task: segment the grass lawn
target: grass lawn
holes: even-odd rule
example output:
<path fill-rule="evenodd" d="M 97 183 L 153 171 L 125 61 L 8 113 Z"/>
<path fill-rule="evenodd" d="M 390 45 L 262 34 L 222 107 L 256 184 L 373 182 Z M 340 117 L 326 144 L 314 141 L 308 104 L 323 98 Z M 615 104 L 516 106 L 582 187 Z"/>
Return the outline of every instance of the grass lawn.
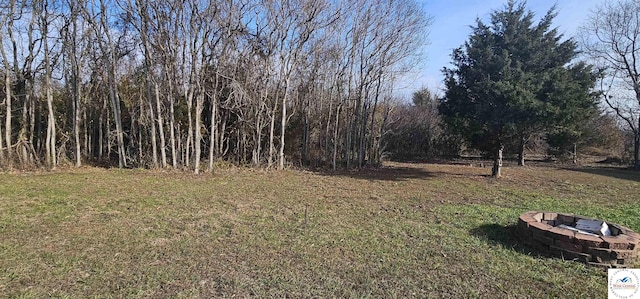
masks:
<path fill-rule="evenodd" d="M 621 169 L 584 167 L 573 169 L 555 165 L 504 168 L 504 178 L 497 180 L 486 176 L 491 169 L 461 165 L 388 163 L 384 168 L 359 172 L 328 173 L 292 170 L 266 172 L 248 169 L 223 169 L 214 174 L 195 175 L 178 172 L 84 168 L 38 173 L 0 174 L 0 297 L 127 298 L 295 297 L 382 298 L 607 298 L 607 271 L 556 258 L 541 257 L 518 244 L 512 232 L 519 214 L 529 210 L 547 210 L 600 218 L 640 231 L 640 174 Z"/>

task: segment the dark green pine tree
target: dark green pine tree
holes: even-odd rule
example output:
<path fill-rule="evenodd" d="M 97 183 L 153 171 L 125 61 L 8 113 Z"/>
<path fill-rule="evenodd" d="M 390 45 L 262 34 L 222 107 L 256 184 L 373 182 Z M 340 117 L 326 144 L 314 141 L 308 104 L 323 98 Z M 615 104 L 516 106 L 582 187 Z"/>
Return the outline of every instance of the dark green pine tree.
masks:
<path fill-rule="evenodd" d="M 573 162 L 577 164 L 577 147 L 589 141 L 583 136 L 589 134 L 588 122 L 589 123 L 602 112 L 597 107 L 597 98 L 600 94 L 592 91 L 593 83 L 596 79 L 594 74 L 591 70 L 590 66 L 583 63 L 579 63 L 571 66 L 566 70 L 562 70 L 552 73 L 551 80 L 547 80 L 541 91 L 543 95 L 555 100 L 557 110 L 552 114 L 557 118 L 553 120 L 552 125 L 545 130 L 547 143 L 549 144 L 551 152 L 557 155 L 563 155 L 568 152 L 572 153 Z M 591 101 L 585 101 L 585 99 L 594 99 Z"/>
<path fill-rule="evenodd" d="M 446 93 L 440 106 L 441 111 L 447 124 L 462 135 L 471 146 L 489 154 L 494 158 L 493 176 L 499 176 L 502 163 L 502 153 L 506 145 L 517 145 L 520 149 L 521 164 L 524 164 L 524 144 L 532 134 L 570 125 L 571 120 L 596 108 L 597 98 L 590 92 L 596 81 L 590 66 L 580 63 L 571 65 L 577 55 L 576 44 L 572 39 L 563 40 L 563 36 L 551 27 L 555 15 L 555 7 L 551 8 L 538 23 L 534 24 L 534 14 L 526 9 L 526 2 L 518 3 L 510 1 L 503 10 L 492 12 L 490 25 L 478 20 L 468 40 L 463 46 L 453 51 L 452 58 L 453 68 L 444 68 Z"/>

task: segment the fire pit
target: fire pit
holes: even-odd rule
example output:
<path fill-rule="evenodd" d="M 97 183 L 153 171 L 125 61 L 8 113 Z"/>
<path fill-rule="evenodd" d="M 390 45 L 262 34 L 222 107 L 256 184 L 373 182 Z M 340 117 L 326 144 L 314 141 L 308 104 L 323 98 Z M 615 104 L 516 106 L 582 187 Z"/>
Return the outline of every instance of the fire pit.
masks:
<path fill-rule="evenodd" d="M 520 215 L 517 227 L 517 234 L 522 242 L 539 251 L 569 260 L 579 261 L 594 266 L 610 268 L 623 268 L 632 267 L 640 261 L 640 234 L 634 232 L 628 228 L 608 222 L 600 221 L 607 230 L 606 232 L 593 231 L 589 232 L 579 231 L 575 224 L 582 222 L 595 222 L 599 220 L 585 217 L 559 213 L 530 211 Z"/>

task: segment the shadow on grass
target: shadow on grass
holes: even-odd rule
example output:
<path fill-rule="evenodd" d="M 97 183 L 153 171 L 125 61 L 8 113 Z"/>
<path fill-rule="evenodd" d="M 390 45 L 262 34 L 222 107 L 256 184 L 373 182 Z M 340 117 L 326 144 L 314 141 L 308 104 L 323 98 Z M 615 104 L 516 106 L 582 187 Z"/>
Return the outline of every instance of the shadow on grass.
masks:
<path fill-rule="evenodd" d="M 498 224 L 485 224 L 469 230 L 472 235 L 484 240 L 493 245 L 502 245 L 503 247 L 510 248 L 520 246 L 519 242 L 516 235 L 516 225 L 503 226 Z"/>
<path fill-rule="evenodd" d="M 410 179 L 426 179 L 438 177 L 439 173 L 427 171 L 423 168 L 415 167 L 385 166 L 377 168 L 369 168 L 349 170 L 338 170 L 334 171 L 328 170 L 318 170 L 316 173 L 327 176 L 340 176 L 366 180 L 373 181 L 402 181 Z"/>
<path fill-rule="evenodd" d="M 635 171 L 631 168 L 615 167 L 604 167 L 595 167 L 573 168 L 565 168 L 566 170 L 586 173 L 598 175 L 605 176 L 637 182 L 640 182 L 640 171 Z"/>
<path fill-rule="evenodd" d="M 412 179 L 428 179 L 437 177 L 439 173 L 432 172 L 418 166 L 414 167 L 408 166 L 384 166 L 380 167 L 371 167 L 356 169 L 343 169 L 337 170 L 319 169 L 311 170 L 320 175 L 335 177 L 346 177 L 371 181 L 402 181 Z"/>
<path fill-rule="evenodd" d="M 340 169 L 335 171 L 323 168 L 309 169 L 319 175 L 337 177 L 346 177 L 371 181 L 403 181 L 411 179 L 428 179 L 448 177 L 484 178 L 491 177 L 490 172 L 490 168 L 486 168 L 486 174 L 478 174 L 477 171 L 468 171 L 471 169 L 481 169 L 477 165 L 463 162 L 436 162 L 424 163 L 413 161 L 411 162 L 394 162 L 389 165 L 378 167 L 368 167 L 356 169 Z M 442 170 L 441 165 L 460 166 L 466 167 L 451 168 L 447 170 Z"/>
<path fill-rule="evenodd" d="M 544 257 L 553 257 L 548 254 L 527 246 L 523 244 L 518 238 L 516 234 L 516 225 L 505 226 L 497 224 L 485 224 L 470 230 L 470 233 L 480 239 L 485 241 L 491 245 L 497 246 L 501 246 L 507 249 L 510 249 L 522 254 L 539 256 Z"/>

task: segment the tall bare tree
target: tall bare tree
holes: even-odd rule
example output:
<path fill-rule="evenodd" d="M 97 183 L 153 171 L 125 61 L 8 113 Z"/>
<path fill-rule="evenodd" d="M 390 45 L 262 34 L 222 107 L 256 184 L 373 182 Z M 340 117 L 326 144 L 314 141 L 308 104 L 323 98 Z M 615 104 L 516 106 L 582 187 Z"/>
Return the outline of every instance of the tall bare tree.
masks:
<path fill-rule="evenodd" d="M 3 69 L 4 81 L 4 91 L 5 95 L 4 102 L 7 108 L 5 118 L 5 131 L 8 123 L 9 132 L 3 137 L 8 139 L 7 146 L 7 152 L 10 162 L 11 158 L 11 143 L 10 139 L 11 119 L 12 82 L 12 68 L 10 62 L 10 58 L 4 46 L 4 40 L 10 40 L 12 45 L 15 45 L 15 39 L 12 34 L 12 28 L 15 16 L 14 16 L 16 9 L 16 0 L 12 0 L 2 4 L 2 13 L 0 21 L 0 38 L 3 40 L 0 43 L 0 54 L 2 55 L 4 70 Z M 0 124 L 0 163 L 5 163 L 5 155 L 3 138 L 2 133 L 2 127 Z"/>
<path fill-rule="evenodd" d="M 6 142 L 7 154 L 7 165 L 10 169 L 13 164 L 12 151 L 12 100 L 14 96 L 12 94 L 12 86 L 13 84 L 11 76 L 12 71 L 18 77 L 18 64 L 17 51 L 18 47 L 14 32 L 14 22 L 21 19 L 22 7 L 18 7 L 17 0 L 11 0 L 4 4 L 3 7 L 6 11 L 3 17 L 2 23 L 0 26 L 4 26 L 4 27 L 0 34 L 5 35 L 4 32 L 6 29 L 6 36 L 1 36 L 4 42 L 5 38 L 10 42 L 12 49 L 12 56 L 9 56 L 4 47 L 3 43 L 0 42 L 0 54 L 2 54 L 5 70 L 4 69 L 5 79 L 5 104 L 6 108 L 5 113 L 5 131 L 4 141 Z M 11 58 L 9 57 L 13 57 L 13 69 L 9 62 Z"/>
<path fill-rule="evenodd" d="M 117 150 L 119 167 L 127 167 L 124 139 L 124 133 L 121 114 L 122 113 L 117 83 L 117 69 L 118 63 L 123 53 L 122 49 L 118 48 L 114 29 L 111 23 L 114 16 L 113 12 L 114 8 L 118 7 L 115 3 L 108 0 L 92 0 L 84 10 L 85 18 L 90 24 L 94 33 L 95 43 L 99 46 L 106 71 L 108 91 L 108 96 L 113 114 L 113 119 L 116 129 Z"/>
<path fill-rule="evenodd" d="M 606 78 L 603 78 L 602 87 L 605 102 L 628 127 L 634 134 L 634 170 L 640 170 L 640 2 L 633 0 L 618 0 L 616 1 L 606 1 L 598 6 L 581 29 L 582 45 L 586 52 L 602 66 Z"/>
<path fill-rule="evenodd" d="M 289 116 L 287 109 L 292 96 L 292 81 L 294 73 L 299 63 L 305 47 L 316 31 L 328 25 L 329 19 L 325 18 L 329 5 L 327 1 L 307 0 L 289 0 L 285 1 L 264 1 L 267 22 L 271 25 L 271 34 L 272 42 L 276 51 L 277 60 L 276 65 L 280 66 L 277 75 L 279 81 L 277 86 L 282 86 L 283 90 L 280 103 L 281 108 L 280 135 L 280 144 L 278 156 L 278 168 L 283 170 L 285 163 L 285 155 L 284 157 L 286 129 Z"/>
<path fill-rule="evenodd" d="M 34 14 L 38 16 L 38 24 L 42 40 L 43 48 L 44 78 L 44 90 L 47 106 L 47 130 L 45 147 L 47 153 L 45 160 L 50 168 L 56 168 L 58 162 L 58 158 L 56 144 L 56 122 L 55 113 L 53 105 L 53 69 L 55 61 L 54 55 L 52 50 L 55 45 L 51 46 L 50 41 L 51 27 L 54 20 L 50 1 L 34 1 Z"/>
<path fill-rule="evenodd" d="M 148 105 L 148 109 L 147 109 L 151 123 L 150 127 L 152 151 L 152 161 L 154 169 L 158 167 L 158 151 L 156 127 L 156 114 L 154 111 L 154 94 L 152 91 L 152 86 L 156 87 L 155 89 L 157 92 L 157 86 L 154 80 L 153 71 L 152 47 L 149 39 L 150 30 L 149 25 L 150 21 L 150 17 L 147 10 L 148 1 L 136 0 L 134 5 L 132 2 L 127 5 L 130 15 L 129 20 L 134 23 L 134 27 L 139 31 L 143 50 L 144 60 L 145 82 L 145 93 Z M 165 167 L 166 163 L 166 156 L 164 156 L 164 147 L 163 149 L 163 162 L 162 166 Z M 137 19 L 133 17 L 137 14 Z M 160 129 L 163 127 L 160 124 Z"/>
<path fill-rule="evenodd" d="M 75 166 L 78 167 L 82 165 L 82 145 L 80 136 L 81 114 L 82 109 L 81 104 L 81 83 L 82 79 L 81 74 L 81 67 L 85 58 L 85 48 L 81 39 L 87 38 L 83 31 L 85 27 L 82 24 L 82 20 L 79 20 L 84 5 L 84 1 L 80 0 L 67 0 L 66 4 L 68 11 L 62 31 L 63 44 L 64 54 L 67 61 L 66 72 L 70 83 L 68 83 L 72 99 L 72 120 L 74 147 Z"/>

